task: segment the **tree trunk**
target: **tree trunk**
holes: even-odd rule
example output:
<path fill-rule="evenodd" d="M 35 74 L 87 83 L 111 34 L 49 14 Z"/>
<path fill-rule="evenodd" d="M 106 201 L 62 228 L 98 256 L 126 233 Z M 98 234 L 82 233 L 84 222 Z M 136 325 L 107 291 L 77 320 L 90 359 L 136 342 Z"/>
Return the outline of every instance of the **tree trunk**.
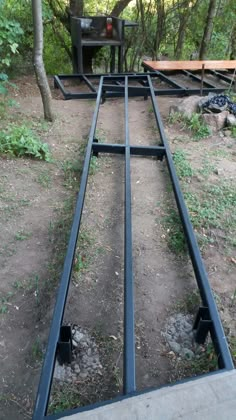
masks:
<path fill-rule="evenodd" d="M 158 0 L 156 1 L 157 13 L 157 23 L 155 36 L 153 48 L 153 59 L 157 59 L 159 57 L 158 56 L 160 45 L 163 39 L 165 28 L 165 7 L 164 0 Z"/>
<path fill-rule="evenodd" d="M 231 36 L 231 49 L 230 58 L 231 60 L 235 60 L 236 58 L 236 23 L 233 27 L 232 33 Z"/>
<path fill-rule="evenodd" d="M 190 14 L 190 10 L 189 3 L 191 3 L 187 0 L 187 1 L 183 3 L 183 10 L 180 10 L 179 13 L 179 28 L 178 33 L 177 44 L 175 50 L 175 57 L 178 61 L 181 58 L 183 46 L 184 44 L 185 34 L 188 21 Z"/>
<path fill-rule="evenodd" d="M 42 11 L 42 5 L 41 0 L 32 0 L 33 28 L 34 26 L 34 55 L 33 59 L 36 76 L 37 82 L 41 95 L 43 104 L 44 114 L 44 118 L 49 121 L 53 121 L 54 118 L 52 110 L 52 102 L 51 93 L 48 82 L 44 66 L 43 59 L 43 34 Z"/>
<path fill-rule="evenodd" d="M 70 13 L 74 16 L 83 16 L 84 5 L 84 1 L 82 0 L 70 0 Z"/>
<path fill-rule="evenodd" d="M 214 18 L 215 18 L 217 7 L 217 0 L 210 0 L 209 5 L 206 23 L 202 40 L 200 49 L 199 58 L 200 60 L 204 60 L 206 57 L 208 47 L 210 42 L 213 29 Z"/>
<path fill-rule="evenodd" d="M 118 17 L 131 1 L 132 0 L 119 0 L 121 1 L 117 1 L 117 2 L 113 8 L 111 12 L 111 15 L 115 17 Z"/>

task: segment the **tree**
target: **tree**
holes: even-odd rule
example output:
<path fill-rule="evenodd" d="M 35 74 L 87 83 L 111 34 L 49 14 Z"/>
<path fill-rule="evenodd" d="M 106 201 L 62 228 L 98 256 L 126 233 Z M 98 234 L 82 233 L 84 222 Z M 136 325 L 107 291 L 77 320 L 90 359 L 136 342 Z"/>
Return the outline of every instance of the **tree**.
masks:
<path fill-rule="evenodd" d="M 43 34 L 42 11 L 42 5 L 41 0 L 32 0 L 33 28 L 34 26 L 34 67 L 36 75 L 37 82 L 41 95 L 43 104 L 44 114 L 44 118 L 49 121 L 53 121 L 54 118 L 52 110 L 52 100 L 51 93 L 48 82 L 44 66 L 43 57 Z"/>
<path fill-rule="evenodd" d="M 204 60 L 206 57 L 208 47 L 210 42 L 213 29 L 214 19 L 216 14 L 217 8 L 217 0 L 210 0 L 209 5 L 206 22 L 203 36 L 201 44 L 199 56 L 200 60 Z"/>

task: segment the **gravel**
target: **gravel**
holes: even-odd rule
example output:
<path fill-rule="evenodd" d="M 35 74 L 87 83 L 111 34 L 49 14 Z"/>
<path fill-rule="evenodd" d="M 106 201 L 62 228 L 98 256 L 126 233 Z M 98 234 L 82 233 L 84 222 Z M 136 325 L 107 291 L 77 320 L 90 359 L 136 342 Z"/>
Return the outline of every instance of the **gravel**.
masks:
<path fill-rule="evenodd" d="M 166 325 L 165 329 L 162 334 L 171 351 L 172 351 L 177 355 L 182 358 L 190 360 L 199 354 L 200 347 L 197 344 L 194 339 L 194 336 L 192 328 L 193 324 L 193 316 L 188 314 L 178 313 L 169 318 Z"/>
<path fill-rule="evenodd" d="M 61 383 L 65 382 L 70 383 L 77 381 L 81 381 L 89 379 L 89 377 L 94 377 L 95 373 L 96 374 L 102 375 L 102 370 L 103 368 L 101 364 L 100 359 L 98 348 L 95 341 L 86 330 L 74 325 L 72 329 L 72 343 L 73 347 L 72 356 L 72 363 L 69 365 L 60 365 L 58 361 L 56 361 L 54 372 L 54 379 L 58 380 Z"/>

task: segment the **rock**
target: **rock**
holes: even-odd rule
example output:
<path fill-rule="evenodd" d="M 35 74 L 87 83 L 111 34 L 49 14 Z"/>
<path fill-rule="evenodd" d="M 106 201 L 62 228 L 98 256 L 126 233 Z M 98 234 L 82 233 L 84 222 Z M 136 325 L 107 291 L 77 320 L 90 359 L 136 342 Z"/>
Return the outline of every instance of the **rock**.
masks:
<path fill-rule="evenodd" d="M 84 334 L 78 331 L 76 331 L 73 337 L 74 340 L 78 343 L 84 338 Z"/>
<path fill-rule="evenodd" d="M 187 348 L 183 348 L 183 350 L 181 352 L 181 356 L 184 357 L 189 360 L 193 359 L 194 355 L 193 351 Z"/>
<path fill-rule="evenodd" d="M 84 371 L 85 372 L 81 372 L 79 376 L 80 376 L 81 379 L 86 379 L 88 376 L 88 372 Z"/>
<path fill-rule="evenodd" d="M 88 356 L 91 356 L 92 352 L 92 349 L 90 348 L 88 348 L 87 353 Z"/>
<path fill-rule="evenodd" d="M 230 127 L 235 127 L 236 125 L 236 116 L 233 116 L 235 115 L 229 113 L 226 119 L 226 125 Z"/>
<path fill-rule="evenodd" d="M 219 176 L 224 174 L 224 172 L 223 168 L 218 168 L 214 170 L 214 172 L 216 175 L 220 175 Z"/>
<path fill-rule="evenodd" d="M 80 368 L 78 364 L 76 364 L 74 368 L 74 370 L 78 375 L 80 372 Z"/>
<path fill-rule="evenodd" d="M 224 134 L 226 137 L 230 137 L 231 135 L 231 131 L 230 130 L 226 130 L 225 129 Z"/>
<path fill-rule="evenodd" d="M 169 114 L 171 115 L 173 113 L 180 113 L 184 115 L 189 118 L 191 118 L 192 114 L 198 112 L 198 105 L 200 97 L 198 96 L 190 96 L 188 97 L 183 99 L 181 103 L 174 105 L 171 106 L 169 110 Z"/>
<path fill-rule="evenodd" d="M 78 343 L 74 340 L 72 340 L 72 343 L 73 347 L 77 348 L 78 347 Z"/>
<path fill-rule="evenodd" d="M 228 111 L 224 111 L 217 114 L 202 114 L 202 119 L 211 129 L 213 133 L 215 133 L 221 130 L 225 125 L 227 117 L 229 113 Z"/>
<path fill-rule="evenodd" d="M 178 354 L 180 353 L 181 348 L 180 344 L 174 341 L 171 341 L 168 343 L 172 351 L 173 351 Z"/>

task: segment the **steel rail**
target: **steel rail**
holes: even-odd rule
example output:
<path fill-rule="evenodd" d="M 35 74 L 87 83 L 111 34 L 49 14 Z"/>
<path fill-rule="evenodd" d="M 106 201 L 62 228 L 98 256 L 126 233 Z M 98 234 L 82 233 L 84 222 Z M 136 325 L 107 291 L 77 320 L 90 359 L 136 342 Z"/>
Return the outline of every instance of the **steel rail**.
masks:
<path fill-rule="evenodd" d="M 134 312 L 134 295 L 132 257 L 132 226 L 131 203 L 131 180 L 130 157 L 129 123 L 128 98 L 128 76 L 125 76 L 125 96 L 124 94 L 125 102 L 125 232 L 125 238 L 124 281 L 124 355 L 123 359 L 124 363 L 124 372 L 123 389 L 125 395 L 134 392 L 136 388 L 135 367 L 135 335 Z"/>
<path fill-rule="evenodd" d="M 222 368 L 229 369 L 229 370 L 234 368 L 233 362 L 231 356 L 225 335 L 215 302 L 206 271 L 203 262 L 187 209 L 176 172 L 170 149 L 165 134 L 164 129 L 156 99 L 150 76 L 148 74 L 148 81 L 150 89 L 152 103 L 155 117 L 163 145 L 166 150 L 166 156 L 167 164 L 179 213 L 182 223 L 193 267 L 203 303 L 208 308 L 212 323 L 213 342 L 218 353 L 219 350 L 219 362 Z"/>
<path fill-rule="evenodd" d="M 92 146 L 94 138 L 101 99 L 102 91 L 103 77 L 101 77 L 93 119 L 90 131 L 83 169 L 78 197 L 69 241 L 61 278 L 51 326 L 46 353 L 45 356 L 35 406 L 33 420 L 38 420 L 42 418 L 46 415 L 51 387 L 57 349 L 57 344 L 59 339 L 60 329 L 62 324 L 65 306 L 69 287 L 73 263 L 81 220 L 87 183 L 90 162 L 92 151 Z"/>

